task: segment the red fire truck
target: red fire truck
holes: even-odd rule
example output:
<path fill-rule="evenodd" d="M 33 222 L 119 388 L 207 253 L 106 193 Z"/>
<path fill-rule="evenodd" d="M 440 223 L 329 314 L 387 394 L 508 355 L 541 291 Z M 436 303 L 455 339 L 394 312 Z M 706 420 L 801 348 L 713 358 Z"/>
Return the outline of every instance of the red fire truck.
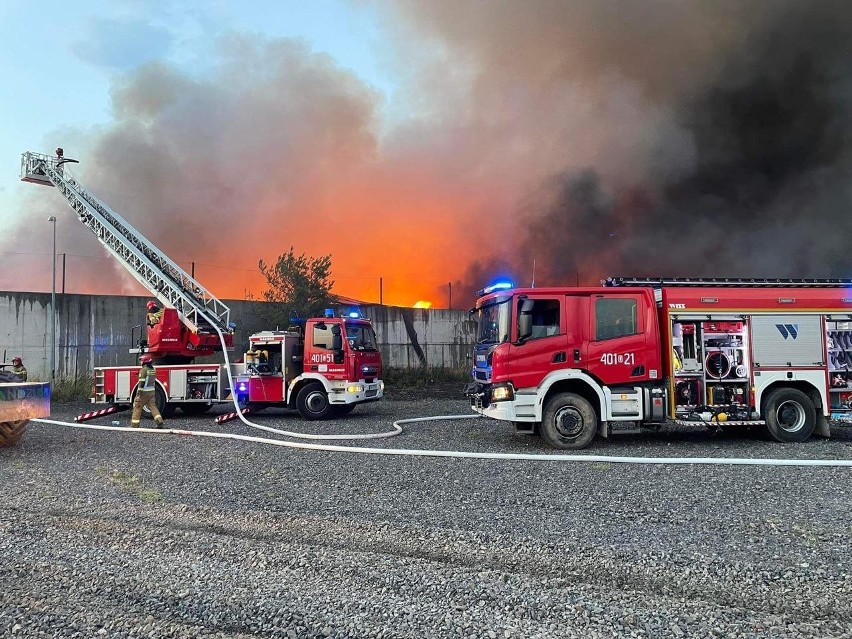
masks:
<path fill-rule="evenodd" d="M 66 164 L 75 161 L 65 157 L 62 148 L 53 156 L 28 152 L 22 155 L 21 177 L 24 181 L 56 187 L 103 246 L 159 301 L 162 310 L 154 316 L 133 352 L 149 354 L 155 362 L 157 376 L 156 401 L 161 412 L 167 415 L 177 407 L 187 414 L 201 414 L 215 403 L 236 400 L 244 407 L 258 409 L 269 406 L 296 408 L 304 418 L 313 420 L 347 414 L 358 404 L 377 400 L 383 396 L 382 362 L 371 323 L 354 312 L 336 318 L 331 310 L 323 317 L 297 321 L 286 331 L 266 331 L 249 336 L 250 347 L 241 363 L 232 364 L 230 370 L 223 364 L 196 364 L 194 359 L 232 348 L 234 326 L 230 321 L 230 309 L 120 216 L 68 174 Z M 133 402 L 138 366 L 95 367 L 92 402 L 119 405 Z M 229 378 L 235 379 L 233 392 Z"/>
<path fill-rule="evenodd" d="M 814 434 L 829 437 L 829 420 L 851 421 L 852 399 L 852 280 L 762 280 L 658 278 L 607 278 L 601 287 L 517 288 L 502 282 L 481 291 L 474 310 L 478 318 L 478 336 L 474 351 L 473 379 L 466 389 L 472 408 L 485 416 L 512 422 L 519 433 L 538 434 L 558 449 L 582 449 L 597 436 L 638 432 L 643 428 L 658 428 L 665 422 L 721 428 L 762 425 L 777 442 L 802 442 Z"/>

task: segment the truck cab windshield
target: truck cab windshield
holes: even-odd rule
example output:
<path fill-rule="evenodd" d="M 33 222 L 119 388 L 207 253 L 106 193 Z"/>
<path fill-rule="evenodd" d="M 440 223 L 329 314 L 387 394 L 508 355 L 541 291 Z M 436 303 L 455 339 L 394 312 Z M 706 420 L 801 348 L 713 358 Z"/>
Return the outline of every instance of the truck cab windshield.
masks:
<path fill-rule="evenodd" d="M 477 344 L 494 343 L 500 343 L 509 341 L 510 329 L 510 319 L 511 307 L 509 303 L 510 298 L 505 298 L 485 305 L 477 309 L 478 324 L 477 335 Z"/>
<path fill-rule="evenodd" d="M 372 327 L 368 325 L 358 324 L 352 324 L 346 323 L 346 335 L 350 348 L 354 350 L 365 351 L 373 351 L 377 350 L 375 333 Z"/>

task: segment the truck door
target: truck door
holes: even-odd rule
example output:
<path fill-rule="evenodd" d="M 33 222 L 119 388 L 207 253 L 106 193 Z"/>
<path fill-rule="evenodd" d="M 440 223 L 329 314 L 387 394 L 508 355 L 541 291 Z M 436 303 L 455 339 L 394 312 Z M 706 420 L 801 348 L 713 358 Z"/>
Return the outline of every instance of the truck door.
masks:
<path fill-rule="evenodd" d="M 506 364 L 507 378 L 512 380 L 518 389 L 536 387 L 550 371 L 581 366 L 577 362 L 584 360 L 581 342 L 581 333 L 577 309 L 580 298 L 562 295 L 535 294 L 525 296 L 514 301 L 513 316 L 513 340 L 510 346 Z M 531 334 L 524 340 L 518 340 L 518 319 L 522 310 L 530 314 L 531 324 Z"/>
<path fill-rule="evenodd" d="M 641 294 L 607 294 L 591 295 L 591 307 L 589 331 L 589 345 L 585 368 L 605 384 L 628 384 L 632 382 L 649 379 L 649 369 L 648 352 L 646 346 L 646 301 Z"/>

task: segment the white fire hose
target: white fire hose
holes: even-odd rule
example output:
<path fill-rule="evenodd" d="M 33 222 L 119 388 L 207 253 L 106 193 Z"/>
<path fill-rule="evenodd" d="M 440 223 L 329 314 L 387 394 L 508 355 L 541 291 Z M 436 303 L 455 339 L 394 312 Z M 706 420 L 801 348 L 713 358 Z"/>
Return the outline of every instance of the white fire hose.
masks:
<path fill-rule="evenodd" d="M 383 455 L 529 461 L 620 463 L 633 464 L 793 466 L 851 467 L 852 460 L 808 459 L 720 458 L 706 457 L 641 457 L 571 454 L 496 453 L 421 449 L 379 448 L 310 443 L 274 439 L 227 433 L 173 429 L 131 428 L 116 426 L 88 425 L 41 418 L 32 420 L 32 422 L 94 430 L 183 435 L 235 440 L 307 450 Z M 226 368 L 234 406 L 240 420 L 249 427 L 299 439 L 324 440 L 348 440 L 392 437 L 403 433 L 402 424 L 447 420 L 481 418 L 479 414 L 452 415 L 424 417 L 396 420 L 393 424 L 394 430 L 375 434 L 337 435 L 321 435 L 298 433 L 271 428 L 247 420 L 237 401 L 230 364 L 222 332 L 217 328 L 222 345 Z"/>

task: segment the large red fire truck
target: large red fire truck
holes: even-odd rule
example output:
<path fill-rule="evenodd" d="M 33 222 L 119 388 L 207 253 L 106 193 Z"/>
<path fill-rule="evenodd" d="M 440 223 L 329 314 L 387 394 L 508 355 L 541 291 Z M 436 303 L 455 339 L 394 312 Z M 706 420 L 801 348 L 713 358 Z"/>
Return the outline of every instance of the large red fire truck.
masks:
<path fill-rule="evenodd" d="M 304 418 L 313 420 L 347 414 L 358 404 L 377 400 L 383 397 L 382 362 L 371 323 L 354 312 L 335 317 L 333 310 L 323 317 L 298 320 L 287 331 L 265 331 L 249 336 L 249 348 L 241 362 L 230 365 L 194 363 L 195 358 L 232 348 L 234 325 L 230 321 L 230 309 L 143 236 L 123 218 L 68 174 L 66 164 L 77 161 L 65 158 L 61 148 L 52 156 L 27 152 L 22 155 L 21 177 L 24 181 L 56 187 L 103 246 L 158 300 L 163 310 L 147 328 L 147 334 L 131 352 L 149 355 L 157 365 L 156 401 L 161 412 L 168 415 L 177 407 L 187 414 L 202 414 L 215 403 L 236 400 L 243 406 L 255 410 L 273 405 L 297 409 Z M 133 402 L 138 366 L 95 367 L 92 402 L 125 405 Z"/>
<path fill-rule="evenodd" d="M 473 380 L 466 389 L 472 408 L 483 415 L 512 423 L 519 433 L 538 434 L 558 449 L 582 449 L 597 436 L 639 432 L 643 427 L 658 428 L 665 422 L 721 428 L 762 425 L 777 442 L 802 442 L 814 434 L 830 436 L 829 420 L 850 421 L 852 403 L 852 280 L 761 280 L 658 278 L 607 278 L 601 287 L 515 288 L 504 282 L 480 291 L 474 311 L 478 317 L 478 341 L 474 348 Z"/>

